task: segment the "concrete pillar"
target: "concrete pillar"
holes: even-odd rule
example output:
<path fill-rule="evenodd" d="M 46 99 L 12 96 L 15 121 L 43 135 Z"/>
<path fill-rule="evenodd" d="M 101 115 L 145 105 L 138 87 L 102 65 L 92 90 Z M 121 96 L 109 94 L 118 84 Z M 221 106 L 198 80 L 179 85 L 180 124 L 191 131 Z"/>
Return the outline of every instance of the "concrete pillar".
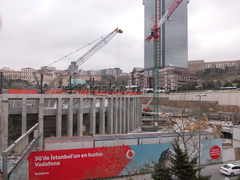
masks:
<path fill-rule="evenodd" d="M 26 113 L 27 109 L 27 101 L 25 97 L 23 98 L 22 99 L 22 119 L 21 126 L 22 124 L 21 130 L 21 134 L 25 134 L 23 133 L 27 132 L 27 111 Z"/>
<path fill-rule="evenodd" d="M 137 103 L 136 99 L 138 98 L 134 97 L 133 99 L 134 107 L 133 105 L 134 109 L 133 108 L 134 112 L 133 115 L 134 113 L 134 120 L 133 123 L 134 121 L 133 126 L 133 130 L 135 130 L 137 126 L 136 123 L 137 125 Z"/>
<path fill-rule="evenodd" d="M 108 113 L 107 118 L 107 133 L 109 134 L 113 134 L 113 99 L 111 96 L 108 100 L 108 105 L 107 112 L 108 110 L 107 115 Z"/>
<path fill-rule="evenodd" d="M 120 95 L 119 102 L 119 106 L 118 121 L 118 133 L 121 134 L 122 134 L 122 110 L 123 112 L 122 107 L 123 109 L 122 104 L 122 98 Z"/>
<path fill-rule="evenodd" d="M 99 134 L 105 134 L 105 97 L 104 97 L 100 99 L 100 105 L 99 120 Z"/>
<path fill-rule="evenodd" d="M 83 134 L 83 98 L 81 97 L 78 102 L 78 106 L 77 117 L 77 136 L 82 136 Z"/>
<path fill-rule="evenodd" d="M 138 117 L 137 122 L 138 122 L 137 127 L 141 127 L 142 113 L 142 104 L 141 99 L 139 96 L 137 99 L 137 108 L 138 106 L 137 113 Z"/>
<path fill-rule="evenodd" d="M 127 109 L 126 104 L 126 98 L 124 95 L 122 103 L 122 111 L 123 109 L 122 114 L 122 133 L 125 133 L 126 131 L 126 113 Z"/>
<path fill-rule="evenodd" d="M 131 99 L 129 96 L 129 102 L 130 100 L 129 105 L 129 131 L 132 131 L 134 127 L 134 106 L 133 108 L 134 104 L 134 100 L 131 96 Z"/>
<path fill-rule="evenodd" d="M 4 100 L 2 96 L 3 96 L 1 93 L 0 98 L 0 121 L 1 129 L 2 133 L 0 133 L 0 142 L 1 140 L 0 144 L 1 152 L 7 148 L 8 146 L 8 115 L 9 117 L 8 112 L 8 99 Z"/>
<path fill-rule="evenodd" d="M 128 133 L 129 131 L 130 123 L 130 119 L 129 121 L 130 117 L 130 97 L 128 97 L 130 96 L 126 97 L 126 127 L 125 125 L 126 129 L 125 133 Z"/>
<path fill-rule="evenodd" d="M 94 97 L 90 99 L 90 133 L 93 135 L 97 134 L 96 133 L 96 106 L 95 108 L 96 104 L 96 98 Z"/>
<path fill-rule="evenodd" d="M 62 135 L 62 99 L 61 97 L 57 99 L 57 108 L 56 123 L 56 137 L 61 137 Z"/>
<path fill-rule="evenodd" d="M 68 100 L 68 104 L 67 117 L 67 136 L 73 136 L 73 99 L 71 96 Z"/>
<path fill-rule="evenodd" d="M 119 114 L 118 109 L 118 104 L 119 106 L 118 102 L 118 98 L 115 94 L 113 101 L 113 134 L 117 134 L 118 132 L 117 133 L 118 127 L 118 112 Z"/>
<path fill-rule="evenodd" d="M 39 148 L 38 148 L 41 152 L 43 149 L 43 138 L 44 134 L 43 136 L 44 130 L 44 100 L 42 96 L 41 96 L 39 100 L 39 109 L 38 116 L 39 130 L 39 134 L 42 133 L 42 134 L 39 141 Z"/>

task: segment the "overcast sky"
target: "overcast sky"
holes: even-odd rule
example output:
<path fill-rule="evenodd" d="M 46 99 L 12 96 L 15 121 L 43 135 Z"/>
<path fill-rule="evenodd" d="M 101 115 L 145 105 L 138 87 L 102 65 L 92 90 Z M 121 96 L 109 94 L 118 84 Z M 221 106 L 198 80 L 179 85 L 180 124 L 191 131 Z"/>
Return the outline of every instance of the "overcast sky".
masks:
<path fill-rule="evenodd" d="M 135 67 L 143 67 L 144 55 L 143 51 L 144 43 L 144 7 L 141 0 L 67 0 L 0 0 L 0 15 L 1 19 L 0 38 L 0 68 L 5 67 L 10 67 L 11 69 L 18 70 L 23 67 L 29 67 L 38 69 L 42 66 L 46 66 L 54 62 L 72 52 L 84 46 L 106 34 L 112 31 L 117 27 L 123 30 L 123 34 L 118 34 L 105 46 L 80 67 L 85 70 L 110 68 L 119 67 L 125 72 L 129 72 Z M 240 0 L 190 0 L 188 7 L 188 50 L 189 60 L 196 60 L 201 59 L 206 61 L 229 60 L 240 60 L 240 23 L 239 19 L 240 15 Z M 66 69 L 71 61 L 75 61 L 91 47 L 89 46 L 81 51 L 51 65 L 59 69 Z"/>

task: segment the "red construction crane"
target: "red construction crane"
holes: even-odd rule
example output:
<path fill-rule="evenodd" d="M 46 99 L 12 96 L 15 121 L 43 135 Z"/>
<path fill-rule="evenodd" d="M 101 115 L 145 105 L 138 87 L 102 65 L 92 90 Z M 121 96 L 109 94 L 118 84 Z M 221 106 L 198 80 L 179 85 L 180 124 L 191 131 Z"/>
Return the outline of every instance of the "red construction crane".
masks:
<path fill-rule="evenodd" d="M 159 48 L 159 30 L 164 23 L 168 20 L 172 14 L 180 4 L 183 0 L 175 0 L 162 17 L 159 21 L 155 20 L 155 24 L 154 25 L 151 29 L 150 35 L 145 39 L 146 42 L 150 42 L 153 37 L 154 45 L 154 55 L 153 74 L 154 85 L 153 102 L 153 112 L 155 112 L 154 115 L 153 131 L 157 131 L 158 130 L 159 112 L 159 106 L 158 108 L 159 102 L 159 58 L 158 54 Z"/>
<path fill-rule="evenodd" d="M 158 22 L 157 24 L 156 21 L 154 25 L 151 29 L 151 32 L 149 36 L 145 39 L 145 41 L 150 42 L 150 41 L 154 36 L 154 40 L 158 40 L 159 36 L 158 31 L 163 24 L 168 20 L 169 20 L 170 17 L 175 10 L 180 4 L 183 0 L 175 0 L 172 4 L 168 9 L 166 12 Z"/>

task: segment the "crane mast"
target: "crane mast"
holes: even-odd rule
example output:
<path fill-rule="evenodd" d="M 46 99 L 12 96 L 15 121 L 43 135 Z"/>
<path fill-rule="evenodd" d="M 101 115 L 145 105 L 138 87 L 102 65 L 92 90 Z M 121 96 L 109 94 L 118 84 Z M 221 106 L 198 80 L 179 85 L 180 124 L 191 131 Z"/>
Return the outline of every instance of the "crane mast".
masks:
<path fill-rule="evenodd" d="M 85 53 L 75 61 L 78 66 L 78 67 L 82 65 L 85 62 L 92 56 L 109 42 L 115 35 L 119 33 L 123 33 L 124 32 L 120 29 L 117 28 L 113 30 L 113 31 L 106 35 L 100 38 L 102 39 L 99 41 Z M 55 87 L 55 85 L 59 83 L 59 81 L 69 76 L 71 71 L 75 70 L 73 68 L 75 67 L 71 67 L 70 69 L 68 68 L 62 72 L 61 76 L 56 79 L 58 80 L 51 81 L 47 89 L 51 89 L 51 88 Z"/>
<path fill-rule="evenodd" d="M 153 80 L 154 84 L 153 103 L 153 110 L 154 114 L 153 125 L 153 131 L 157 131 L 158 130 L 159 114 L 159 65 L 160 67 L 159 58 L 159 30 L 164 23 L 168 20 L 172 14 L 180 4 L 183 0 L 175 0 L 168 9 L 159 21 L 157 22 L 156 18 L 155 21 L 155 22 L 152 28 L 151 29 L 150 35 L 145 39 L 146 42 L 150 42 L 152 38 L 153 40 L 154 45 L 153 50 L 154 55 L 153 70 Z"/>

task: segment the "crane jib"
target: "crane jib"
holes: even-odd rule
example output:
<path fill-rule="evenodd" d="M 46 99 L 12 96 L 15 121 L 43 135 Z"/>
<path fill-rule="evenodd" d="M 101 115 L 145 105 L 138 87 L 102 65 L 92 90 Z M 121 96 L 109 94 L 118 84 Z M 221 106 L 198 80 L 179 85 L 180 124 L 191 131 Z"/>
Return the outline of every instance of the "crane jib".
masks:
<path fill-rule="evenodd" d="M 170 16 L 180 4 L 183 0 L 175 0 L 171 6 L 169 7 L 168 12 L 168 16 Z"/>
<path fill-rule="evenodd" d="M 78 67 L 82 65 L 85 62 L 92 56 L 108 43 L 117 33 L 122 33 L 124 32 L 120 29 L 117 28 L 113 30 L 113 31 L 106 35 L 100 38 L 102 39 L 98 41 L 98 42 L 85 53 L 79 58 L 75 61 L 75 62 Z M 63 79 L 72 74 L 70 73 L 74 71 L 74 67 L 70 67 L 63 71 L 63 73 L 56 79 L 50 82 L 48 89 L 51 89 L 55 84 L 59 82 L 60 79 Z"/>

